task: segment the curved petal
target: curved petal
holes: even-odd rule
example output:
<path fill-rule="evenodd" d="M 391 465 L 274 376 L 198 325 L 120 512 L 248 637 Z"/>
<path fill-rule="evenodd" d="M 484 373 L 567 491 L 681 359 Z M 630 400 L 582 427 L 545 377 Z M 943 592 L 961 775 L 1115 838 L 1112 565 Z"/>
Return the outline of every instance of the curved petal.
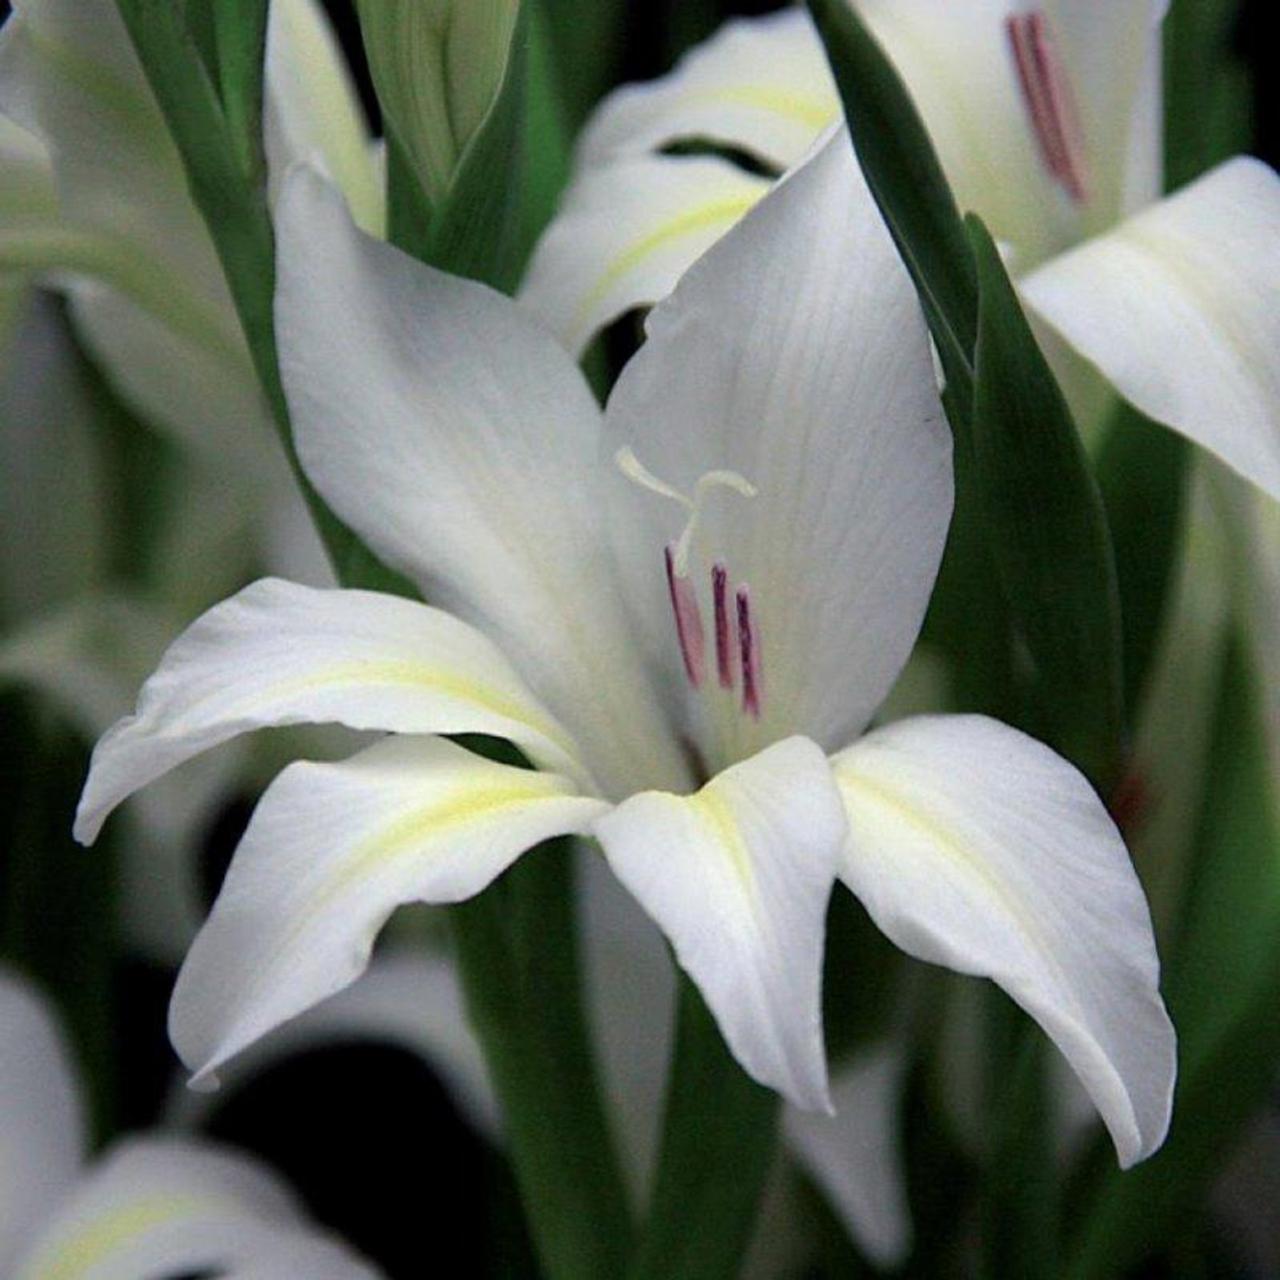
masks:
<path fill-rule="evenodd" d="M 669 293 L 688 267 L 762 196 L 770 184 L 716 158 L 638 156 L 583 170 L 567 193 L 559 212 L 537 244 L 518 297 L 540 315 L 576 359 L 600 330 L 636 307 L 650 306 Z"/>
<path fill-rule="evenodd" d="M 615 873 L 670 938 L 680 964 L 698 986 L 731 1051 L 748 1073 L 803 1108 L 830 1109 L 821 1022 L 820 991 L 826 908 L 845 829 L 840 800 L 821 750 L 804 738 L 790 738 L 719 774 L 692 797 L 650 791 L 633 797 L 598 821 L 594 830 Z"/>
<path fill-rule="evenodd" d="M 174 1139 L 132 1139 L 118 1144 L 62 1203 L 18 1267 L 13 1280 L 39 1280 L 56 1275 L 85 1280 L 135 1280 L 139 1277 L 199 1273 L 212 1269 L 235 1276 L 251 1275 L 278 1280 L 304 1275 L 320 1280 L 375 1280 L 376 1273 L 350 1253 L 306 1226 L 293 1198 L 272 1174 L 249 1158 L 206 1144 Z"/>
<path fill-rule="evenodd" d="M 316 0 L 276 0 L 270 7 L 265 76 L 265 141 L 274 196 L 290 165 L 297 161 L 316 161 L 343 192 L 358 225 L 371 234 L 382 235 L 385 219 L 384 199 L 359 98 L 324 9 Z"/>
<path fill-rule="evenodd" d="M 822 48 L 807 14 L 799 8 L 762 18 L 729 21 L 712 37 L 688 53 L 670 74 L 648 83 L 623 86 L 605 98 L 588 123 L 579 145 L 579 162 L 585 169 L 617 157 L 655 151 L 678 141 L 700 140 L 737 148 L 783 170 L 806 154 L 818 134 L 839 117 L 839 101 Z"/>
<path fill-rule="evenodd" d="M 1155 1151 L 1168 1129 L 1175 1069 L 1175 1037 L 1158 990 L 1159 969 L 1147 906 L 1119 833 L 1085 779 L 1050 749 L 996 721 L 974 715 L 908 719 L 872 733 L 832 761 L 846 804 L 851 833 L 841 876 L 893 942 L 919 958 L 994 979 L 1043 1026 L 1076 1071 L 1111 1132 L 1121 1164 L 1125 1168 Z"/>
<path fill-rule="evenodd" d="M 898 675 L 915 641 L 938 569 L 952 507 L 951 441 L 941 413 L 928 341 L 914 292 L 841 130 L 807 163 L 791 173 L 687 273 L 673 295 L 650 313 L 647 341 L 621 374 L 609 403 L 606 423 L 615 446 L 626 445 L 662 480 L 689 494 L 705 472 L 729 468 L 756 486 L 755 497 L 720 491 L 707 496 L 689 570 L 707 619 L 713 616 L 711 569 L 724 565 L 728 592 L 748 591 L 759 663 L 760 715 L 738 714 L 735 691 L 705 687 L 694 699 L 698 738 L 711 769 L 798 731 L 832 750 L 861 729 Z M 647 539 L 631 536 L 618 550 L 633 579 L 630 597 L 670 628 L 662 547 L 675 539 L 688 513 L 677 504 L 621 481 L 615 505 L 638 505 L 650 523 Z M 677 647 L 664 632 L 661 642 L 669 659 Z"/>
<path fill-rule="evenodd" d="M 1238 157 L 1112 230 L 1045 264 L 1021 282 L 1022 294 L 1039 315 L 1109 378 L 1118 391 L 1145 413 L 1205 447 L 1273 497 L 1280 498 L 1280 178 L 1260 161 Z"/>
<path fill-rule="evenodd" d="M 83 1154 L 84 1118 L 68 1052 L 50 1009 L 31 984 L 0 968 L 0 1274 L 9 1275 L 24 1240 L 74 1181 Z"/>
<path fill-rule="evenodd" d="M 828 1198 L 849 1233 L 868 1257 L 881 1268 L 894 1269 L 902 1264 L 910 1248 L 912 1232 L 898 1132 L 898 1110 L 905 1062 L 901 1046 L 889 1039 L 874 1046 L 833 1073 L 831 1093 L 836 1114 L 827 1116 L 787 1108 L 783 1117 L 783 1130 L 790 1152 Z"/>
<path fill-rule="evenodd" d="M 75 837 L 85 844 L 95 839 L 107 815 L 128 795 L 191 757 L 244 732 L 267 726 L 334 721 L 353 728 L 412 733 L 481 733 L 511 739 L 538 763 L 575 771 L 573 745 L 564 732 L 528 692 L 494 646 L 467 625 L 437 609 L 377 592 L 314 589 L 268 578 L 254 584 L 200 617 L 171 647 L 141 691 L 136 712 L 118 722 L 97 744 L 76 818 Z"/>
<path fill-rule="evenodd" d="M 170 1013 L 170 1036 L 179 1054 L 195 1073 L 193 1085 L 213 1083 L 219 1065 L 270 1030 L 352 983 L 365 969 L 376 933 L 397 906 L 412 901 L 454 903 L 478 893 L 528 848 L 555 835 L 584 832 L 608 805 L 576 794 L 572 784 L 558 776 L 494 764 L 442 739 L 394 736 L 339 764 L 296 763 L 283 771 L 265 793 L 234 856 L 222 890 L 178 977 Z"/>
<path fill-rule="evenodd" d="M 483 286 L 430 269 L 356 231 L 336 194 L 313 172 L 295 169 L 277 209 L 280 248 L 277 320 L 282 370 L 302 462 L 321 494 L 385 561 L 416 579 L 426 597 L 491 633 L 534 688 L 578 737 L 603 784 L 619 796 L 638 785 L 682 786 L 688 774 L 667 728 L 624 614 L 608 555 L 606 522 L 618 520 L 603 502 L 599 457 L 600 413 L 582 376 L 553 337 L 516 304 Z"/>
<path fill-rule="evenodd" d="M 49 157 L 46 149 L 37 137 L 5 116 L 0 114 L 0 163 L 3 167 L 3 181 L 0 185 L 0 228 L 46 221 L 56 217 L 56 200 Z"/>

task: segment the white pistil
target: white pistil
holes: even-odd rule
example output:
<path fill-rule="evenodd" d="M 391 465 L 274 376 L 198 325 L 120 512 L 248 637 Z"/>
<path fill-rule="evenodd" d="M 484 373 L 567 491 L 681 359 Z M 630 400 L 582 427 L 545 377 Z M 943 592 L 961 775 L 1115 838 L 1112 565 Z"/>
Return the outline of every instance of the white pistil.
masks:
<path fill-rule="evenodd" d="M 754 498 L 757 494 L 757 488 L 736 471 L 717 469 L 706 472 L 696 482 L 692 496 L 685 494 L 658 478 L 642 464 L 628 445 L 615 452 L 615 463 L 626 477 L 642 487 L 678 503 L 690 513 L 682 533 L 673 545 L 673 567 L 675 575 L 682 579 L 687 577 L 690 550 L 704 506 L 706 495 L 714 489 L 727 488 L 747 498 Z"/>

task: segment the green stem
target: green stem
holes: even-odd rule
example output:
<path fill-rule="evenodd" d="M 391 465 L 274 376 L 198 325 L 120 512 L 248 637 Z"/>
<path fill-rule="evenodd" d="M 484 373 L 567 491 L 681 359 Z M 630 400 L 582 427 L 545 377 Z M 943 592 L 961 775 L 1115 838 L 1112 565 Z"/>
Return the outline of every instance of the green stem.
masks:
<path fill-rule="evenodd" d="M 508 1144 L 539 1257 L 550 1280 L 585 1280 L 622 1275 L 631 1236 L 629 1209 L 601 1097 L 581 999 L 570 841 L 555 841 L 530 852 L 489 891 L 452 909 L 456 948 L 471 1020 L 504 1111 Z"/>
<path fill-rule="evenodd" d="M 748 1078 L 725 1046 L 716 1025 L 694 985 L 681 974 L 675 1046 L 665 1110 L 663 1141 L 647 1224 L 628 1275 L 629 1280 L 724 1280 L 736 1275 L 753 1229 L 759 1198 L 775 1152 L 778 1095 Z"/>

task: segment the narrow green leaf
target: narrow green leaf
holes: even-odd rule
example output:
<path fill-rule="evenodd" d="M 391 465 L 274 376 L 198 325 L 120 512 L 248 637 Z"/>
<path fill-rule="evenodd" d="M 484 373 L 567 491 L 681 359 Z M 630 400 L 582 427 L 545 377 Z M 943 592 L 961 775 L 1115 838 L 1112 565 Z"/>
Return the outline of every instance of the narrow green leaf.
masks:
<path fill-rule="evenodd" d="M 1115 566 L 1103 505 L 1070 411 L 1034 338 L 993 241 L 977 216 L 967 219 L 979 279 L 979 312 L 972 430 L 974 457 L 993 559 L 1036 671 L 1040 707 L 1048 740 L 1081 768 L 1103 792 L 1115 781 L 1122 756 L 1123 715 L 1119 599 Z"/>
<path fill-rule="evenodd" d="M 918 291 L 955 400 L 947 408 L 965 414 L 969 401 L 977 311 L 977 282 L 959 211 L 924 125 L 900 77 L 848 0 L 807 0 L 832 67 L 859 163 Z M 952 426 L 957 429 L 957 414 L 952 413 Z"/>
<path fill-rule="evenodd" d="M 1123 629 L 1124 704 L 1133 713 L 1140 705 L 1163 622 L 1167 594 L 1172 583 L 1185 505 L 1184 501 L 1191 449 L 1187 440 L 1145 417 L 1125 401 L 1118 404 L 1107 427 L 1095 466 L 1114 547 Z"/>
<path fill-rule="evenodd" d="M 218 84 L 231 140 L 244 173 L 251 187 L 256 188 L 265 180 L 266 165 L 262 131 L 265 64 L 269 0 L 219 0 L 214 6 L 214 29 L 218 58 Z"/>
<path fill-rule="evenodd" d="M 1229 648 L 1210 757 L 1214 762 L 1213 782 L 1206 796 L 1182 930 L 1166 966 L 1165 994 L 1179 1035 L 1180 1072 L 1169 1139 L 1158 1153 L 1138 1168 L 1122 1174 L 1111 1164 L 1092 1182 L 1076 1216 L 1080 1229 L 1066 1274 L 1073 1280 L 1097 1280 L 1121 1274 L 1157 1249 L 1182 1220 L 1202 1203 L 1205 1189 L 1248 1121 L 1274 1089 L 1276 1059 L 1280 1054 L 1280 824 L 1256 682 L 1238 639 Z"/>
<path fill-rule="evenodd" d="M 679 980 L 676 1038 L 664 1114 L 662 1146 L 645 1229 L 627 1277 L 631 1280 L 730 1280 L 737 1272 L 755 1223 L 757 1205 L 774 1153 L 778 1097 L 746 1076 L 724 1044 L 714 1020 L 694 985 L 681 973 Z"/>
<path fill-rule="evenodd" d="M 579 958 L 573 887 L 572 843 L 561 839 L 530 852 L 485 893 L 450 909 L 469 1016 L 485 1053 L 487 1066 L 504 1110 L 509 1148 L 540 1261 L 549 1280 L 584 1280 L 623 1275 L 630 1238 L 629 1212 L 595 1073 L 578 986 Z"/>
<path fill-rule="evenodd" d="M 358 563 L 371 579 L 361 584 L 406 593 L 405 581 L 381 566 L 319 499 L 299 467 L 290 429 L 288 409 L 277 366 L 273 308 L 275 279 L 274 234 L 267 205 L 264 173 L 251 174 L 242 167 L 242 147 L 236 144 L 218 91 L 192 32 L 185 24 L 185 7 L 168 0 L 117 0 L 118 8 L 183 161 L 190 192 L 207 225 L 225 275 L 260 382 L 275 419 L 283 445 L 334 566 Z M 261 97 L 262 64 L 245 58 L 238 74 L 257 76 L 257 86 L 241 85 L 247 98 Z"/>

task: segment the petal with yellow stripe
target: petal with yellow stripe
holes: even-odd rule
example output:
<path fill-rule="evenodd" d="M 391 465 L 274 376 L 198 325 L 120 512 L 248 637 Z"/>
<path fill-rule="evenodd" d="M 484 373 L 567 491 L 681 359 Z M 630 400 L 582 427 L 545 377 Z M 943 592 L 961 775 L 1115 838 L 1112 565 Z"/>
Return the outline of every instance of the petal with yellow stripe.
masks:
<path fill-rule="evenodd" d="M 519 296 L 550 325 L 567 349 L 577 358 L 599 331 L 634 308 L 651 306 L 669 293 L 687 269 L 767 192 L 770 183 L 714 157 L 638 156 L 583 170 L 568 192 L 562 208 L 538 244 Z"/>
<path fill-rule="evenodd" d="M 263 727 L 302 723 L 340 723 L 356 729 L 419 734 L 483 733 L 513 741 L 537 764 L 574 775 L 584 786 L 590 783 L 570 737 L 526 688 L 496 647 L 479 632 L 442 610 L 378 592 L 312 588 L 265 578 L 204 613 L 170 648 L 141 691 L 135 713 L 118 721 L 96 746 L 74 828 L 78 840 L 92 842 L 111 811 L 129 795 L 195 755 L 243 733 Z"/>
<path fill-rule="evenodd" d="M 830 1110 L 821 1023 L 820 990 L 826 908 L 846 827 L 840 801 L 824 753 L 810 740 L 793 736 L 720 773 L 693 796 L 648 791 L 632 797 L 597 823 L 596 834 L 616 875 L 667 934 L 681 966 L 699 988 L 728 1045 L 746 1071 L 802 1108 Z"/>
<path fill-rule="evenodd" d="M 375 935 L 396 907 L 407 902 L 452 903 L 477 894 L 529 847 L 554 836 L 582 832 L 609 807 L 606 802 L 581 796 L 566 778 L 490 762 L 442 739 L 393 736 L 338 764 L 297 762 L 282 772 L 265 793 L 234 856 L 221 892 L 179 975 L 170 1012 L 170 1036 L 181 1057 L 196 1073 L 193 1083 L 211 1082 L 219 1065 L 268 1031 L 352 983 L 366 968 Z"/>

